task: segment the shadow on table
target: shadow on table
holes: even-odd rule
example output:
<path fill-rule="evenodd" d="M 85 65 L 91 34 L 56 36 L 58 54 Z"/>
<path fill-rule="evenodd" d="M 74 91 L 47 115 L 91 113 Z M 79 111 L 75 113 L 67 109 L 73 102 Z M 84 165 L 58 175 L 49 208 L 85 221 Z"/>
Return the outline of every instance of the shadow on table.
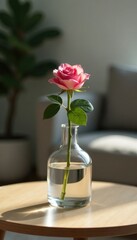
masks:
<path fill-rule="evenodd" d="M 24 222 L 33 220 L 33 223 L 41 223 L 48 224 L 48 226 L 52 225 L 56 219 L 58 222 L 64 218 L 68 220 L 70 218 L 76 218 L 76 222 L 78 217 L 78 216 L 82 214 L 83 215 L 85 214 L 90 216 L 93 212 L 100 211 L 103 209 L 114 208 L 119 205 L 123 206 L 124 204 L 128 204 L 130 200 L 130 202 L 132 202 L 137 201 L 137 192 L 136 190 L 134 194 L 133 188 L 137 188 L 136 187 L 132 187 L 128 188 L 128 194 L 127 191 L 127 187 L 126 185 L 122 185 L 122 189 L 119 184 L 113 185 L 108 183 L 108 185 L 104 185 L 104 187 L 97 187 L 95 190 L 93 185 L 93 198 L 91 204 L 87 205 L 86 207 L 80 208 L 71 208 L 73 209 L 64 208 L 66 209 L 49 206 L 48 202 L 40 203 L 36 205 L 23 207 L 24 208 L 19 208 L 4 212 L 2 215 L 1 220 L 6 220 L 18 222 Z"/>

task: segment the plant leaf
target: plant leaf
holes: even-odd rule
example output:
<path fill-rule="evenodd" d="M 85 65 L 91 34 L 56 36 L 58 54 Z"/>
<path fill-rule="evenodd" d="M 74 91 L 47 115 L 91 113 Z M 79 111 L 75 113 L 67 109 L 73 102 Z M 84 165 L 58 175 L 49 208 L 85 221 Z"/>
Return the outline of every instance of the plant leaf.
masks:
<path fill-rule="evenodd" d="M 0 59 L 0 75 L 11 74 L 11 70 L 8 63 L 7 63 L 2 59 Z"/>
<path fill-rule="evenodd" d="M 52 95 L 48 96 L 48 99 L 55 103 L 57 103 L 61 105 L 62 105 L 62 98 L 60 96 L 56 95 Z"/>
<path fill-rule="evenodd" d="M 11 46 L 16 48 L 22 51 L 29 52 L 31 49 L 29 45 L 25 42 L 21 41 L 17 38 L 14 36 L 10 36 L 8 40 L 10 41 L 8 42 L 12 45 Z"/>
<path fill-rule="evenodd" d="M 0 83 L 3 84 L 4 87 L 8 89 L 14 88 L 13 87 L 17 89 L 21 89 L 22 87 L 21 82 L 12 77 L 13 76 L 7 75 L 3 75 L 5 76 L 1 76 L 0 79 Z"/>
<path fill-rule="evenodd" d="M 21 4 L 19 0 L 13 0 L 15 1 L 11 0 L 9 0 L 7 1 L 9 6 L 11 9 L 12 10 L 15 12 L 19 11 L 20 7 L 21 9 Z"/>
<path fill-rule="evenodd" d="M 24 26 L 24 30 L 29 31 L 30 31 L 34 28 L 40 23 L 43 18 L 43 14 L 39 12 L 34 12 L 36 13 L 32 13 L 34 14 L 30 16 L 25 19 Z"/>
<path fill-rule="evenodd" d="M 27 1 L 23 3 L 22 4 L 21 8 L 22 16 L 26 16 L 29 12 L 31 8 L 31 3 L 28 1 Z"/>
<path fill-rule="evenodd" d="M 23 30 L 24 25 L 26 22 L 27 17 L 31 7 L 31 3 L 27 1 L 23 2 L 22 2 L 18 0 L 8 0 L 8 4 L 12 12 L 14 18 L 14 22 L 16 26 L 16 30 L 17 28 L 21 30 L 22 28 Z"/>
<path fill-rule="evenodd" d="M 32 55 L 26 55 L 28 56 L 24 56 L 21 60 L 19 64 L 19 69 L 21 73 L 21 74 L 25 74 L 30 73 L 30 71 L 34 68 L 35 64 L 35 57 Z"/>
<path fill-rule="evenodd" d="M 3 42 L 7 41 L 8 37 L 8 36 L 4 31 L 0 30 L 0 41 L 5 41 Z"/>
<path fill-rule="evenodd" d="M 47 74 L 49 71 L 54 69 L 58 67 L 56 66 L 58 66 L 56 61 L 51 61 L 45 60 L 47 61 L 43 61 L 39 63 L 37 63 L 31 73 L 32 76 L 35 77 L 41 77 Z"/>
<path fill-rule="evenodd" d="M 80 108 L 79 107 L 75 108 L 72 110 L 68 112 L 68 117 L 71 122 L 78 125 L 86 125 L 87 121 L 87 117 L 86 113 Z"/>
<path fill-rule="evenodd" d="M 9 28 L 14 28 L 14 22 L 12 16 L 7 13 L 6 11 L 2 10 L 0 12 L 0 22 L 5 26 Z"/>
<path fill-rule="evenodd" d="M 8 0 L 8 4 L 13 13 L 14 13 L 15 17 L 17 17 L 17 21 L 20 14 L 22 16 L 20 17 L 26 16 L 26 15 L 29 11 L 31 7 L 31 3 L 29 1 L 21 2 L 18 0 Z"/>
<path fill-rule="evenodd" d="M 21 4 L 19 0 L 16 0 L 12 1 L 14 0 L 9 0 L 7 1 L 10 8 L 14 14 L 15 17 L 19 16 L 19 15 L 21 11 Z"/>
<path fill-rule="evenodd" d="M 62 33 L 61 32 L 58 28 L 53 27 L 55 28 L 51 27 L 53 28 L 46 29 L 44 33 L 46 39 L 47 38 L 53 38 L 58 36 Z"/>
<path fill-rule="evenodd" d="M 60 105 L 58 104 L 50 104 L 45 110 L 43 115 L 43 119 L 45 119 L 52 118 L 55 114 L 56 116 L 56 114 L 60 109 Z"/>
<path fill-rule="evenodd" d="M 4 86 L 2 82 L 0 82 L 0 95 L 7 95 L 9 90 L 10 89 L 8 89 Z"/>
<path fill-rule="evenodd" d="M 49 29 L 40 31 L 32 36 L 28 39 L 28 43 L 33 47 L 36 47 L 41 44 L 47 39 L 52 38 L 54 38 L 60 35 L 61 33 L 61 31 L 57 28 L 51 28 Z"/>
<path fill-rule="evenodd" d="M 71 104 L 71 108 L 73 109 L 77 107 L 81 107 L 80 108 L 84 110 L 82 111 L 85 111 L 87 113 L 93 111 L 94 109 L 91 103 L 90 102 L 90 101 L 83 99 L 78 99 L 74 100 Z"/>

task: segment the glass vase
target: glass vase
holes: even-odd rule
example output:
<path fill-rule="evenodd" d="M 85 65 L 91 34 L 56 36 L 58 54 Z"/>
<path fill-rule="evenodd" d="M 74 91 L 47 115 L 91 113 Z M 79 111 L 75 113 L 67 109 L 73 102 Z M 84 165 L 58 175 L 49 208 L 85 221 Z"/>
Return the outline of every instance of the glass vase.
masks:
<path fill-rule="evenodd" d="M 78 126 L 76 125 L 69 126 L 65 124 L 61 124 L 62 132 L 62 143 L 59 149 L 51 154 L 48 161 L 48 171 L 47 175 L 48 189 L 48 201 L 52 206 L 65 207 L 67 208 L 80 207 L 87 205 L 91 200 L 91 193 L 92 171 L 92 161 L 89 155 L 84 151 L 80 147 L 77 142 L 77 138 Z"/>

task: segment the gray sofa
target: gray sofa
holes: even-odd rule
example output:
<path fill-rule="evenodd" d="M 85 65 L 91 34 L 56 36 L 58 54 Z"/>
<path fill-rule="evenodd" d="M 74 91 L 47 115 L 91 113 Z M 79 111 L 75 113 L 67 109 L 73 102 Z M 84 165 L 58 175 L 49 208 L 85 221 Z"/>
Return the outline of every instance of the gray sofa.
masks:
<path fill-rule="evenodd" d="M 84 93 L 75 95 L 75 98 L 85 98 L 90 100 L 94 106 L 94 111 L 89 114 L 87 127 L 79 127 L 78 144 L 88 152 L 92 158 L 93 162 L 93 180 L 102 180 L 135 185 L 137 186 L 137 105 L 137 70 L 130 68 L 124 68 L 115 66 L 111 66 L 109 69 L 108 90 L 105 96 L 100 94 L 92 93 Z M 38 176 L 45 179 L 46 177 L 46 166 L 48 157 L 51 152 L 59 147 L 60 141 L 60 132 L 61 134 L 60 124 L 66 122 L 65 115 L 63 111 L 50 120 L 43 120 L 42 117 L 44 109 L 49 103 L 46 97 L 42 97 L 38 102 L 37 109 L 37 170 Z"/>

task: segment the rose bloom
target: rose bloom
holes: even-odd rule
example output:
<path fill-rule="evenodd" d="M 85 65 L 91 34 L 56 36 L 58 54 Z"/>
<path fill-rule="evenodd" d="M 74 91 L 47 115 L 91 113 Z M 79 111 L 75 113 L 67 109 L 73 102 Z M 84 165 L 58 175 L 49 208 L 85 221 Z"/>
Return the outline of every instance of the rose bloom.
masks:
<path fill-rule="evenodd" d="M 77 90 L 81 88 L 85 82 L 85 81 L 89 79 L 90 75 L 84 72 L 83 67 L 82 69 L 81 65 L 71 65 L 66 63 L 62 63 L 58 68 L 58 69 L 53 70 L 53 72 L 54 78 L 49 79 L 49 82 L 54 84 L 56 85 L 60 88 L 64 90 Z"/>

